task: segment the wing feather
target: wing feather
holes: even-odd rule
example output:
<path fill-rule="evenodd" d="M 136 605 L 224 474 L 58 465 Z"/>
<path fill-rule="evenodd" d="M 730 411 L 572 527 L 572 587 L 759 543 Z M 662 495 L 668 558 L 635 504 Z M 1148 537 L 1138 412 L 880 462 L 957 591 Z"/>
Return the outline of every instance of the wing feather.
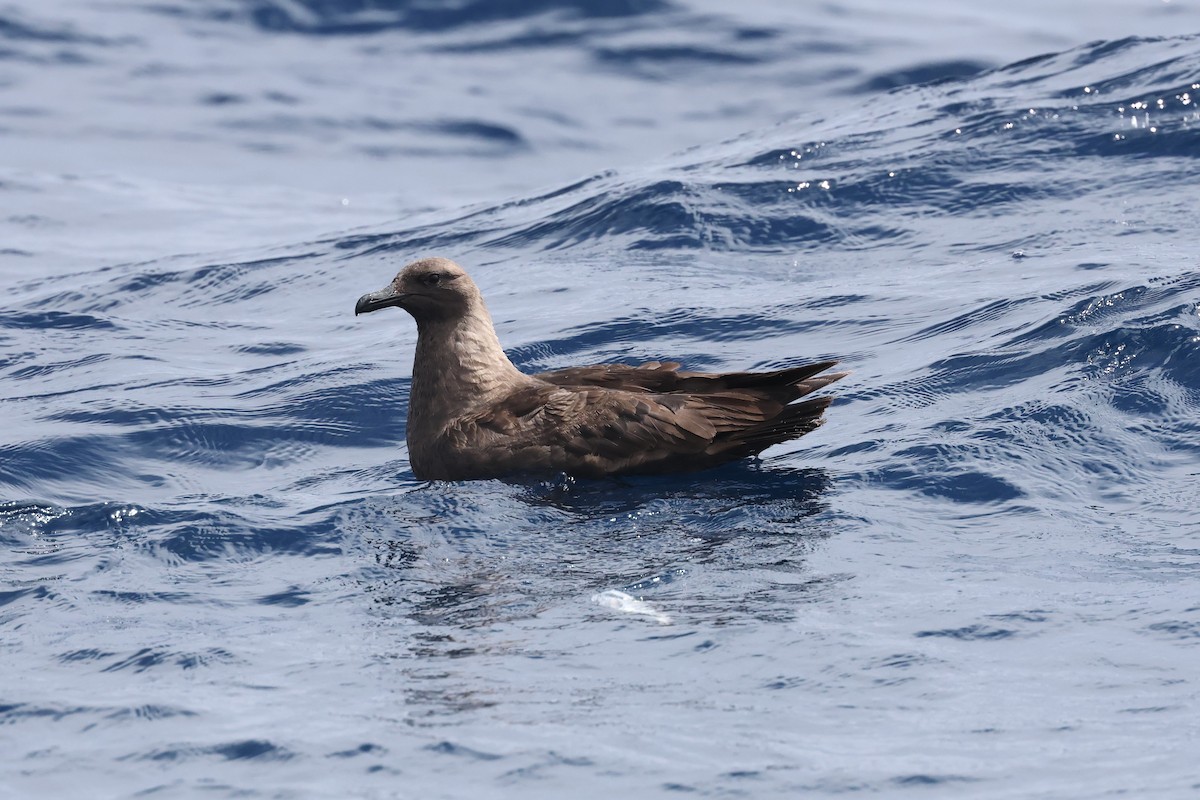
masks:
<path fill-rule="evenodd" d="M 691 470 L 758 453 L 770 445 L 805 434 L 822 423 L 821 415 L 832 399 L 827 397 L 791 402 L 842 377 L 847 373 L 820 374 L 835 362 L 824 362 L 768 373 L 733 373 L 722 375 L 680 372 L 676 363 L 650 362 L 639 367 L 602 365 L 542 374 L 556 380 L 536 380 L 514 388 L 510 394 L 454 421 L 444 440 L 455 450 L 454 462 L 473 460 L 472 472 L 482 476 L 551 469 L 582 475 Z"/>

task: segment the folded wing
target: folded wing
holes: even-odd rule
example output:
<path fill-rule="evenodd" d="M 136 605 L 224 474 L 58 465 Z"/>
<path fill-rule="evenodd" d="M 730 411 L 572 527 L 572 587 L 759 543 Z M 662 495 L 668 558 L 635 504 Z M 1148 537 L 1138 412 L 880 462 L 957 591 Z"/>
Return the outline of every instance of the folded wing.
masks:
<path fill-rule="evenodd" d="M 835 381 L 848 373 L 819 374 L 837 363 L 830 361 L 770 372 L 713 374 L 679 371 L 678 364 L 654 362 L 637 367 L 618 365 L 573 368 L 536 375 L 542 382 L 522 387 L 478 415 L 461 421 L 449 435 L 465 444 L 489 443 L 481 468 L 498 473 L 546 467 L 581 475 L 671 472 L 704 469 L 729 460 L 755 455 L 770 446 L 802 435 L 823 424 L 822 414 L 832 401 L 828 396 L 793 402 Z"/>

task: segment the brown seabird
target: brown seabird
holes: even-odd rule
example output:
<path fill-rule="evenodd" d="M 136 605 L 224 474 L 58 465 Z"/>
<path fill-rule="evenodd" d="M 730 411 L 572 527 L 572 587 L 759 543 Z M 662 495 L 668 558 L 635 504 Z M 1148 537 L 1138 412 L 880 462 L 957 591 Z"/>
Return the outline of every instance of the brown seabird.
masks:
<path fill-rule="evenodd" d="M 574 367 L 530 375 L 520 372 L 504 354 L 478 287 L 458 264 L 444 258 L 426 258 L 407 265 L 385 289 L 362 296 L 355 305 L 355 315 L 397 305 L 412 315 L 418 326 L 407 426 L 407 439 L 412 470 L 418 478 L 437 480 L 483 479 L 532 472 L 561 472 L 581 477 L 699 470 L 759 453 L 770 446 L 798 437 L 820 426 L 831 396 L 793 402 L 847 375 L 843 372 L 820 375 L 838 362 L 824 361 L 768 372 L 705 373 L 682 371 L 675 362 Z"/>

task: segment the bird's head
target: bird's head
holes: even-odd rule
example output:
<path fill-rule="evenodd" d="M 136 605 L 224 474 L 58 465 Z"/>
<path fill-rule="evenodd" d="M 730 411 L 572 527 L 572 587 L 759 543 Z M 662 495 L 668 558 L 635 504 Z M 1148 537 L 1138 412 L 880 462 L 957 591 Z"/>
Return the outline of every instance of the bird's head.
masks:
<path fill-rule="evenodd" d="M 356 303 L 355 314 L 367 313 L 391 306 L 398 306 L 407 311 L 419 322 L 455 319 L 466 314 L 479 299 L 479 292 L 473 281 L 459 265 L 448 259 L 433 256 L 413 262 L 404 267 L 386 288 L 364 295 Z"/>

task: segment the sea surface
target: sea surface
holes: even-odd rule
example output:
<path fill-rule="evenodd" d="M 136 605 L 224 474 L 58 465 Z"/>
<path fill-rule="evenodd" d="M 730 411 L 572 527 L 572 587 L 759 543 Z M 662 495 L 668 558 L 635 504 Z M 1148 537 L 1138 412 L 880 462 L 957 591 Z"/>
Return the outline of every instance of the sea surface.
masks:
<path fill-rule="evenodd" d="M 1192 798 L 1200 790 L 1200 4 L 1192 0 L 718 2 L 714 0 L 15 0 L 0 6 L 0 798 L 611 798 L 615 797 Z M 513 360 L 525 370 L 667 358 L 704 370 L 766 369 L 834 357 L 850 370 L 821 430 L 751 460 L 700 474 L 608 480 L 417 481 L 408 466 L 404 428 L 416 327 L 398 310 L 354 318 L 354 300 L 427 254 L 454 257 L 477 278 Z"/>

